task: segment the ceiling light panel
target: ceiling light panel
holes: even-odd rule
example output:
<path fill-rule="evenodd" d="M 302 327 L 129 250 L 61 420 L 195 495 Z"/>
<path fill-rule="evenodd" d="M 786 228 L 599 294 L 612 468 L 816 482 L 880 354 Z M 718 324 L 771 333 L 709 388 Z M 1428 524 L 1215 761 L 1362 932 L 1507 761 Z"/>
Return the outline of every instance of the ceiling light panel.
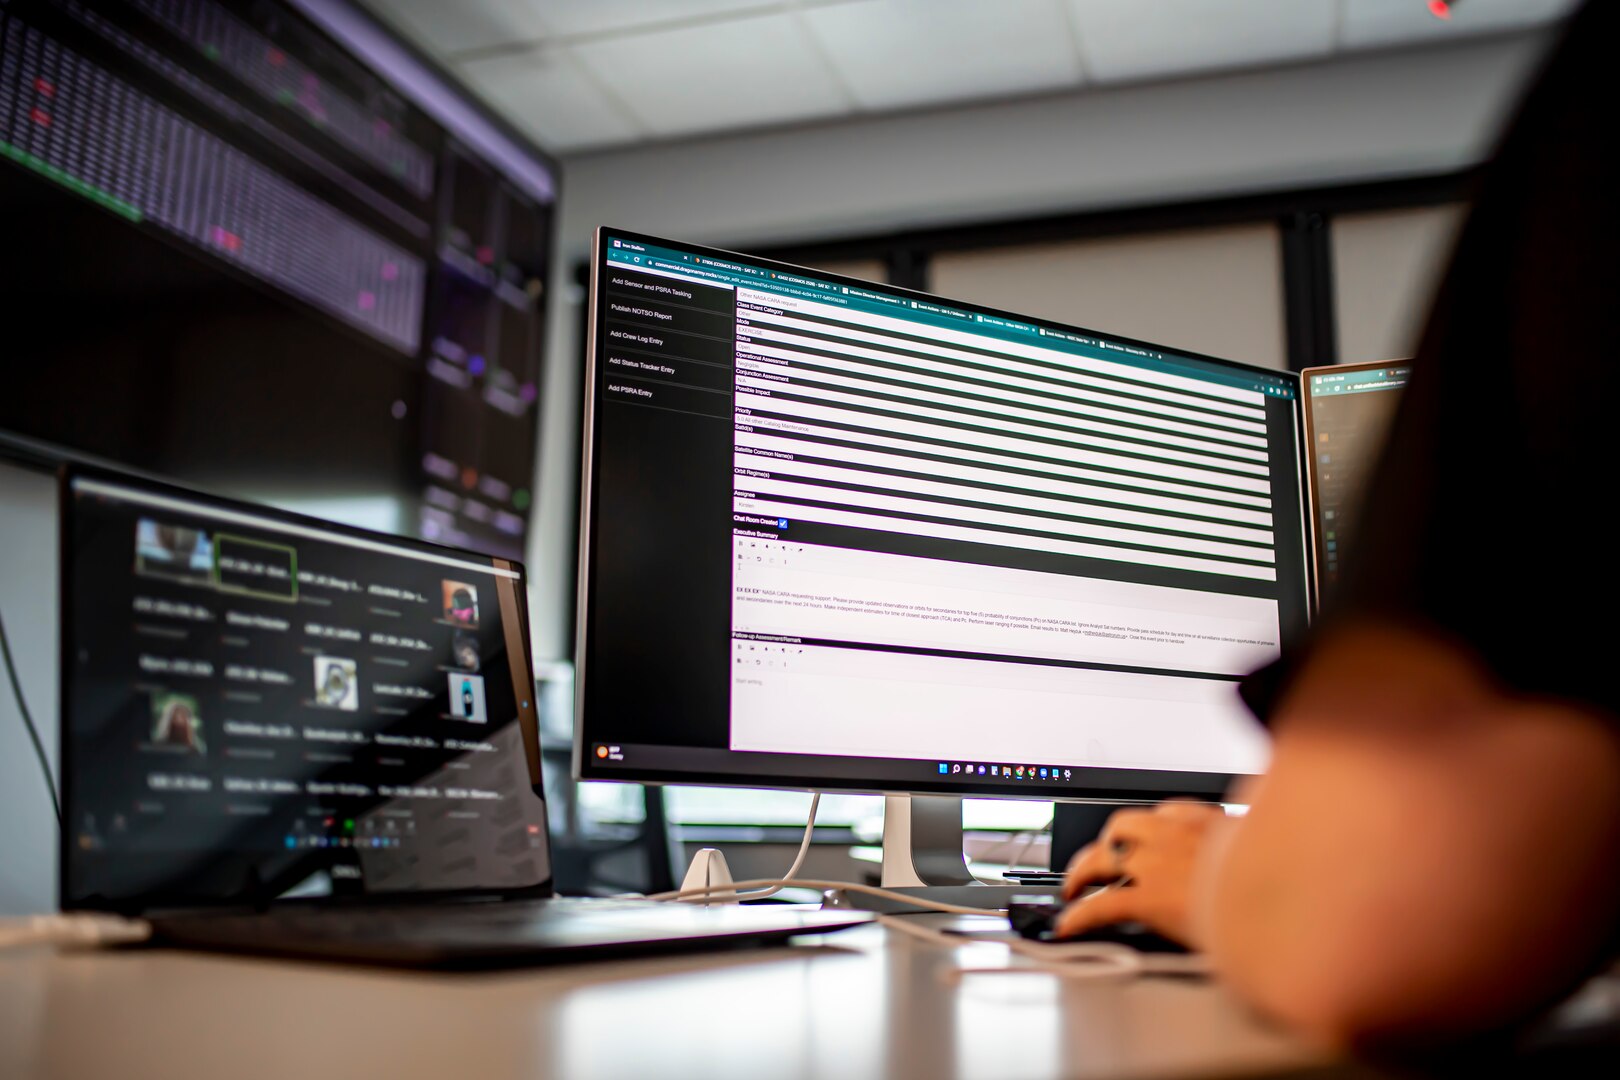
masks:
<path fill-rule="evenodd" d="M 560 50 L 547 48 L 460 64 L 456 71 L 491 105 L 548 151 L 559 152 L 577 151 L 636 140 L 646 133 L 578 64 Z"/>
<path fill-rule="evenodd" d="M 859 105 L 868 109 L 887 109 L 996 97 L 1077 85 L 1083 76 L 1061 0 L 875 0 L 865 3 L 807 9 L 801 16 Z"/>
<path fill-rule="evenodd" d="M 794 15 L 772 14 L 670 30 L 604 38 L 571 46 L 574 54 L 600 83 L 607 84 L 652 134 L 668 137 L 727 129 L 793 122 L 850 112 L 853 105 Z"/>
<path fill-rule="evenodd" d="M 566 36 L 631 31 L 647 27 L 674 26 L 687 22 L 708 21 L 729 16 L 760 13 L 792 6 L 785 0 L 541 0 L 546 14 L 546 21 L 553 33 Z"/>

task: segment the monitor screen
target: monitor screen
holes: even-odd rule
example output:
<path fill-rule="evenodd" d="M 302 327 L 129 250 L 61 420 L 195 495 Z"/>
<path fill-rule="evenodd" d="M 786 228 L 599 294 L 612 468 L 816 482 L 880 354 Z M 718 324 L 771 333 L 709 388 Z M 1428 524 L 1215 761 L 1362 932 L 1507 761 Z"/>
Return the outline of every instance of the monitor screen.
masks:
<path fill-rule="evenodd" d="M 79 453 L 305 512 L 514 557 L 521 556 L 532 501 L 543 313 L 555 198 L 551 165 L 473 105 L 452 84 L 343 0 L 15 0 L 0 6 L 0 214 L 6 229 L 0 284 L 10 311 L 0 428 Z"/>
<path fill-rule="evenodd" d="M 884 791 L 947 791 L 1049 797 L 1219 792 L 1231 776 L 1261 770 L 1269 745 L 1238 699 L 1236 684 L 1304 629 L 1307 607 L 1294 376 L 732 254 L 604 229 L 594 270 L 577 755 L 584 777 Z"/>
<path fill-rule="evenodd" d="M 67 480 L 63 534 L 63 906 L 145 907 L 328 894 L 523 889 L 551 878 L 538 768 L 522 567 L 508 560 L 389 538 L 106 474 L 80 471 Z"/>
<path fill-rule="evenodd" d="M 1325 596 L 1337 584 L 1348 556 L 1353 557 L 1353 542 L 1359 509 L 1411 372 L 1410 364 L 1384 362 L 1308 370 L 1303 374 L 1309 459 L 1309 498 L 1313 515 L 1315 571 L 1319 594 Z"/>

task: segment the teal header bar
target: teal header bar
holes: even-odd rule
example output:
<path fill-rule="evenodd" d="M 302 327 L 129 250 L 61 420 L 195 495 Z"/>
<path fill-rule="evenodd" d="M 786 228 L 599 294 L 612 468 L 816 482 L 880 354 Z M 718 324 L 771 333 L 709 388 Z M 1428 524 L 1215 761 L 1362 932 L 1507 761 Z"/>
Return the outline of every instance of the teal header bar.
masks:
<path fill-rule="evenodd" d="M 1358 393 L 1400 389 L 1410 381 L 1411 369 L 1410 365 L 1395 365 L 1386 368 L 1354 372 L 1317 374 L 1310 377 L 1310 388 L 1313 396 L 1349 393 Z"/>
<path fill-rule="evenodd" d="M 742 287 L 835 305 L 866 313 L 906 318 L 926 325 L 963 330 L 1006 341 L 1035 344 L 1076 355 L 1250 390 L 1281 399 L 1295 398 L 1294 383 L 1286 376 L 1236 370 L 1214 363 L 1151 348 L 1059 330 L 916 299 L 824 281 L 804 275 L 777 271 L 609 236 L 608 264 L 683 275 L 733 287 Z"/>

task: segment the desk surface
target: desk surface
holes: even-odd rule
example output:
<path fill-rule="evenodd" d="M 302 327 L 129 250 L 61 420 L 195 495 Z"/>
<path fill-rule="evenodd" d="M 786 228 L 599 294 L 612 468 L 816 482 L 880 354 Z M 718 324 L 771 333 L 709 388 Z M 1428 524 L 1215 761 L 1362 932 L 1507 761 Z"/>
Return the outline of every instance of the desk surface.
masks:
<path fill-rule="evenodd" d="M 948 976 L 951 968 L 1005 963 L 1004 946 L 977 942 L 952 951 L 871 925 L 785 948 L 578 965 L 487 975 L 429 975 L 162 951 L 62 954 L 38 948 L 0 954 L 0 1075 L 12 1080 L 78 1077 L 168 1080 L 372 1076 L 432 1080 L 698 1076 L 755 1080 L 797 1077 L 1145 1077 L 1260 1074 L 1315 1063 L 1303 1047 L 1252 1018 L 1222 991 L 1202 980 L 1081 981 L 1042 974 Z"/>

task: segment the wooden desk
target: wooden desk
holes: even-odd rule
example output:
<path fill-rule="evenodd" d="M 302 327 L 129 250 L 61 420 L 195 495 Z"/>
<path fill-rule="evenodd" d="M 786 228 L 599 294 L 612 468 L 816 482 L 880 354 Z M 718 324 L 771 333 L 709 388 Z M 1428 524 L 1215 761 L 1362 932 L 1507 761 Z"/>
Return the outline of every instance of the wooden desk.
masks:
<path fill-rule="evenodd" d="M 0 1078 L 107 1078 L 111 1080 L 298 1080 L 323 1076 L 489 1080 L 702 1077 L 772 1080 L 795 1077 L 861 1078 L 1230 1076 L 1290 1069 L 1316 1060 L 1294 1041 L 1254 1020 L 1220 990 L 1203 981 L 1159 979 L 1090 982 L 1039 974 L 966 976 L 958 985 L 943 976 L 952 967 L 1001 963 L 1008 950 L 990 942 L 948 950 L 873 925 L 785 948 L 559 967 L 486 975 L 429 975 L 162 951 L 62 954 L 37 948 L 0 954 Z"/>

